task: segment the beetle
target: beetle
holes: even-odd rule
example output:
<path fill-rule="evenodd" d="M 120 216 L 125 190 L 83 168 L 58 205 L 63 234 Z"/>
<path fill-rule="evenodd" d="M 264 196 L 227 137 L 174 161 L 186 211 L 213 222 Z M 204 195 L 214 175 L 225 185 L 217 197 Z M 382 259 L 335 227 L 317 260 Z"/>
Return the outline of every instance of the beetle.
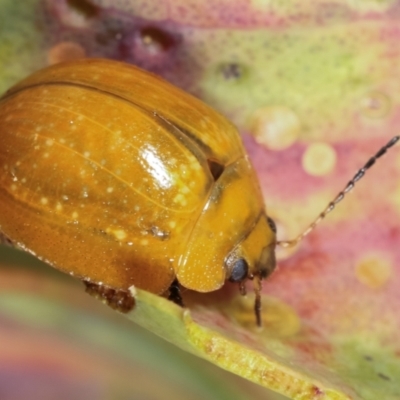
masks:
<path fill-rule="evenodd" d="M 85 59 L 56 65 L 33 74 L 9 90 L 1 100 L 0 107 L 1 144 L 0 149 L 0 230 L 17 245 L 59 269 L 86 280 L 119 290 L 127 290 L 131 285 L 158 294 L 166 293 L 175 279 L 186 288 L 202 292 L 216 291 L 228 280 L 241 283 L 247 279 L 265 279 L 275 268 L 275 234 L 273 224 L 267 216 L 256 176 L 237 131 L 231 123 L 207 105 L 154 75 L 127 64 L 102 59 Z"/>
<path fill-rule="evenodd" d="M 236 129 L 227 119 L 199 100 L 152 74 L 131 65 L 104 59 L 84 59 L 55 65 L 36 72 L 10 89 L 0 100 L 0 230 L 5 238 L 55 267 L 87 282 L 88 291 L 99 295 L 120 311 L 129 311 L 134 305 L 128 289 L 132 286 L 158 294 L 165 294 L 178 303 L 182 303 L 179 291 L 180 286 L 200 292 L 217 291 L 227 280 L 239 283 L 243 293 L 246 280 L 253 280 L 256 295 L 255 308 L 257 323 L 261 326 L 260 307 L 261 282 L 275 270 L 276 227 L 266 212 L 256 175 Z M 319 217 L 309 230 L 292 242 L 280 242 L 284 247 L 296 243 L 324 217 L 344 195 L 340 195 Z"/>

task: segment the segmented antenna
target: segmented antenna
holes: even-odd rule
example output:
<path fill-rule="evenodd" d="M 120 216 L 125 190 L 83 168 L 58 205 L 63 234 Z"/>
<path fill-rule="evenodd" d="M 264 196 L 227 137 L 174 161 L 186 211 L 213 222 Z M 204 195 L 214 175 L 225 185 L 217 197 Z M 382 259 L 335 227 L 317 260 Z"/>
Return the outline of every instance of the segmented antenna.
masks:
<path fill-rule="evenodd" d="M 319 215 L 302 233 L 293 240 L 283 241 L 278 241 L 276 244 L 284 248 L 293 247 L 298 243 L 314 229 L 335 207 L 338 203 L 342 201 L 346 194 L 352 190 L 357 182 L 363 177 L 368 169 L 374 165 L 378 158 L 382 156 L 393 146 L 400 140 L 400 136 L 394 136 L 390 141 L 377 152 L 374 156 L 370 158 L 367 162 L 354 176 L 348 183 L 344 189 L 335 197 Z"/>

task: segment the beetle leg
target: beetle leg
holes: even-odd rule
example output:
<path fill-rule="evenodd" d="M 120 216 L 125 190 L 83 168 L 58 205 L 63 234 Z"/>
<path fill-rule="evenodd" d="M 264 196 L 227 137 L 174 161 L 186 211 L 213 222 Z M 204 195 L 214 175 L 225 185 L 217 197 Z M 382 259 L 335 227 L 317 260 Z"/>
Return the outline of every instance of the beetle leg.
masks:
<path fill-rule="evenodd" d="M 262 310 L 261 295 L 262 283 L 261 278 L 257 275 L 254 280 L 254 286 L 255 298 L 254 309 L 256 318 L 256 322 L 258 327 L 262 327 L 261 310 Z"/>
<path fill-rule="evenodd" d="M 169 294 L 168 299 L 178 305 L 182 307 L 184 307 L 183 299 L 182 298 L 181 294 L 180 285 L 177 279 L 175 279 L 171 284 L 169 288 Z"/>
<path fill-rule="evenodd" d="M 85 291 L 92 296 L 100 300 L 109 306 L 113 309 L 118 311 L 122 313 L 127 313 L 133 309 L 135 305 L 135 300 L 130 291 L 126 290 L 118 289 L 114 289 L 108 286 L 103 285 L 84 280 L 83 282 L 85 286 Z"/>

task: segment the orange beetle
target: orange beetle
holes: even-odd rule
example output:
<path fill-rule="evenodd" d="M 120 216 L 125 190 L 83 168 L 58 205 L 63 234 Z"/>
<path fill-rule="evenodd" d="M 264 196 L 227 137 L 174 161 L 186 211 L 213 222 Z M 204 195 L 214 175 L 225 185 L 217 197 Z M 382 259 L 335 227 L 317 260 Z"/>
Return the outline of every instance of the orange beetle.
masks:
<path fill-rule="evenodd" d="M 112 293 L 127 290 L 131 285 L 161 295 L 173 285 L 174 296 L 180 301 L 173 284 L 176 278 L 181 286 L 200 292 L 208 292 L 218 290 L 227 279 L 239 283 L 254 278 L 259 299 L 260 281 L 275 269 L 275 226 L 267 216 L 256 176 L 237 131 L 229 121 L 199 100 L 152 74 L 127 64 L 101 59 L 87 59 L 56 65 L 37 72 L 10 89 L 0 101 L 0 230 L 12 242 L 61 270 L 93 283 Z"/>

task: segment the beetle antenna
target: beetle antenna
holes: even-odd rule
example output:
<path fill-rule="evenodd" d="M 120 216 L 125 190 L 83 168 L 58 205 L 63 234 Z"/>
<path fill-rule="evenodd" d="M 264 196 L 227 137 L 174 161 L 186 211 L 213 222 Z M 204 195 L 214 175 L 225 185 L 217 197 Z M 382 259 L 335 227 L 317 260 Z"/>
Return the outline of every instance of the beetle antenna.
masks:
<path fill-rule="evenodd" d="M 292 247 L 299 243 L 302 239 L 315 229 L 315 228 L 335 207 L 338 203 L 342 201 L 346 194 L 352 190 L 357 182 L 363 177 L 368 169 L 374 165 L 378 158 L 382 156 L 393 146 L 400 140 L 400 136 L 394 136 L 389 142 L 378 151 L 375 155 L 371 157 L 361 169 L 359 169 L 352 179 L 348 183 L 345 187 L 327 206 L 311 224 L 299 235 L 294 239 L 286 241 L 278 241 L 276 244 L 284 248 Z"/>

